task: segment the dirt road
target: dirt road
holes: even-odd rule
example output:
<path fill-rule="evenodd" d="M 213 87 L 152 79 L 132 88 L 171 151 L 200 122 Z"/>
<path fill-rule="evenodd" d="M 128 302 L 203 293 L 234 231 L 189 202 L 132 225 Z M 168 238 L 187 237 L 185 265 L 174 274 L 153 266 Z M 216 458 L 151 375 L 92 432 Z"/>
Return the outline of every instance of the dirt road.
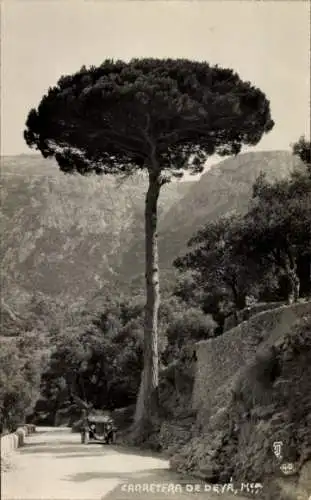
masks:
<path fill-rule="evenodd" d="M 213 500 L 220 497 L 224 500 L 244 500 L 238 495 L 210 493 L 204 490 L 204 485 L 200 486 L 198 482 L 181 478 L 168 469 L 169 465 L 167 461 L 159 457 L 118 446 L 106 446 L 95 444 L 81 445 L 79 434 L 73 434 L 67 429 L 50 429 L 46 428 L 38 430 L 36 434 L 28 437 L 26 441 L 26 446 L 15 452 L 11 470 L 2 474 L 2 499 L 7 500 L 111 500 L 142 499 L 149 498 L 155 500 L 159 500 L 171 498 L 186 500 Z M 190 492 L 196 484 L 201 493 Z"/>

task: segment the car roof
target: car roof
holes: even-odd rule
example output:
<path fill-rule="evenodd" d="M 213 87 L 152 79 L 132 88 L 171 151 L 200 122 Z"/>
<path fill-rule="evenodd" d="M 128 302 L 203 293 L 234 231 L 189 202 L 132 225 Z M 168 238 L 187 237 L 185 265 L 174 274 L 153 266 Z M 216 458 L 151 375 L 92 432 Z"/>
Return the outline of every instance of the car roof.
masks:
<path fill-rule="evenodd" d="M 110 417 L 107 415 L 90 415 L 88 416 L 88 420 L 89 422 L 98 423 L 111 423 L 112 421 L 111 417 Z"/>

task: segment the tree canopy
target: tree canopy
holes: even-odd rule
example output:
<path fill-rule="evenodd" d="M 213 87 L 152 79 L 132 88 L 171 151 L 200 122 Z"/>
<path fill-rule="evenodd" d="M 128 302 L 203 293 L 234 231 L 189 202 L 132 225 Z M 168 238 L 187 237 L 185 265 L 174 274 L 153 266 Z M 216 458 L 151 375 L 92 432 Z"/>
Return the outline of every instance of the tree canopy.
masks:
<path fill-rule="evenodd" d="M 278 252 L 278 258 L 287 257 L 291 260 L 296 252 L 310 252 L 310 245 L 311 231 L 310 227 L 311 215 L 311 180 L 305 173 L 292 173 L 291 178 L 269 184 L 264 177 L 260 177 L 254 185 L 254 198 L 250 209 L 244 220 L 245 224 L 245 236 L 244 243 L 248 242 L 247 250 L 252 252 L 253 244 L 257 252 L 267 255 Z"/>
<path fill-rule="evenodd" d="M 98 67 L 82 68 L 75 74 L 61 77 L 56 86 L 49 89 L 37 109 L 32 109 L 28 116 L 24 136 L 28 145 L 39 150 L 44 157 L 54 156 L 63 172 L 96 173 L 130 173 L 137 169 L 158 165 L 162 172 L 164 181 L 172 175 L 179 176 L 185 167 L 194 173 L 200 172 L 207 157 L 216 153 L 220 155 L 238 154 L 243 144 L 256 145 L 264 134 L 271 130 L 274 124 L 271 118 L 269 102 L 263 93 L 248 82 L 243 82 L 234 71 L 205 63 L 179 59 L 134 59 L 129 62 L 106 60 Z"/>
<path fill-rule="evenodd" d="M 196 234 L 188 243 L 189 251 L 183 256 L 178 258 L 174 261 L 174 265 L 179 269 L 183 271 L 189 270 L 193 271 L 197 287 L 199 287 L 206 293 L 216 295 L 232 302 L 235 309 L 243 309 L 246 304 L 246 297 L 254 281 L 259 279 L 260 272 L 259 267 L 255 261 L 250 260 L 244 252 L 236 252 L 236 247 L 240 240 L 243 218 L 238 215 L 229 215 L 209 223 Z"/>

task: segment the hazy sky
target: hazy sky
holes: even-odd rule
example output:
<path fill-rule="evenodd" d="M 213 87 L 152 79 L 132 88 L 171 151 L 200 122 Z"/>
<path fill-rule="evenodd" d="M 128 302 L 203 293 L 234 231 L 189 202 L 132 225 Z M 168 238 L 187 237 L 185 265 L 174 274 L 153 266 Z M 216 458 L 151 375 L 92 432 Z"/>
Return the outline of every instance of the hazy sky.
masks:
<path fill-rule="evenodd" d="M 205 1 L 134 1 L 24 0 L 3 0 L 1 22 L 1 154 L 18 154 L 30 151 L 24 143 L 22 135 L 27 114 L 31 107 L 36 107 L 49 86 L 53 86 L 61 75 L 78 70 L 82 65 L 99 64 L 106 58 L 117 58 L 128 60 L 134 57 L 182 57 L 206 61 L 235 69 L 242 78 L 250 81 L 263 90 L 271 102 L 272 114 L 276 124 L 274 130 L 262 140 L 257 149 L 285 149 L 302 134 L 309 134 L 310 111 L 309 6 L 308 1 L 262 1 L 242 0 L 238 2 L 229 0 Z"/>

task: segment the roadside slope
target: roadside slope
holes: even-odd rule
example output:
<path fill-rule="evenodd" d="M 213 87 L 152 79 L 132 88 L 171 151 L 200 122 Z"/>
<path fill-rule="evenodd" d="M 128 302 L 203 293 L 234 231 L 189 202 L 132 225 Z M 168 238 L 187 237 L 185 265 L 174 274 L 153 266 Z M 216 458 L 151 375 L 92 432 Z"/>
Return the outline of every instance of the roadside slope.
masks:
<path fill-rule="evenodd" d="M 214 340 L 199 343 L 197 347 L 198 360 L 193 403 L 198 412 L 197 426 L 193 438 L 170 459 L 173 469 L 212 481 L 226 482 L 231 478 L 242 481 L 263 481 L 265 485 L 265 500 L 297 500 L 301 494 L 301 500 L 307 500 L 311 492 L 311 476 L 310 472 L 311 450 L 311 301 L 260 313 Z M 278 461 L 273 452 L 273 444 L 276 440 L 284 443 L 282 460 Z M 281 466 L 290 463 L 293 467 L 288 476 L 281 471 Z"/>

